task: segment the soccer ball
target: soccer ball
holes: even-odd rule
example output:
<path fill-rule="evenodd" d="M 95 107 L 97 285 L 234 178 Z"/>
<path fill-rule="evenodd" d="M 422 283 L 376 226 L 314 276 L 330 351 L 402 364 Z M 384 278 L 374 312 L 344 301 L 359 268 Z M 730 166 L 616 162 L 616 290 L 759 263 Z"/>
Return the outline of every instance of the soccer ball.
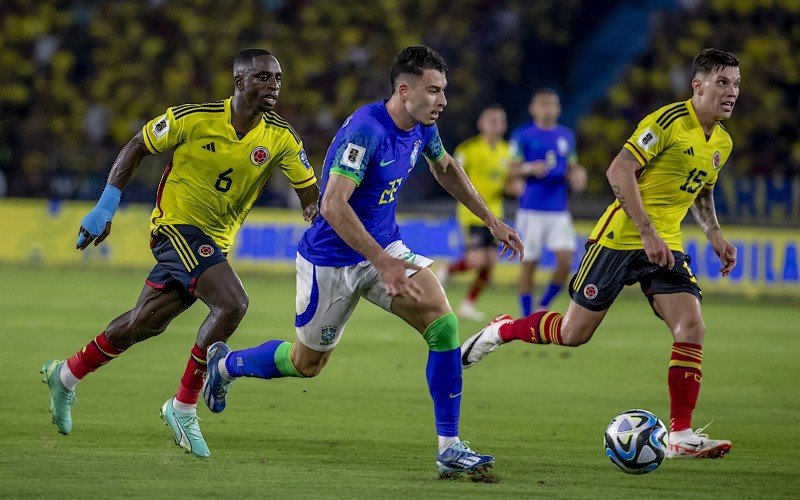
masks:
<path fill-rule="evenodd" d="M 632 474 L 644 474 L 656 470 L 663 461 L 667 452 L 667 430 L 663 422 L 652 413 L 641 409 L 631 409 L 615 417 L 607 427 L 604 438 L 605 451 L 610 460 L 624 472 Z"/>

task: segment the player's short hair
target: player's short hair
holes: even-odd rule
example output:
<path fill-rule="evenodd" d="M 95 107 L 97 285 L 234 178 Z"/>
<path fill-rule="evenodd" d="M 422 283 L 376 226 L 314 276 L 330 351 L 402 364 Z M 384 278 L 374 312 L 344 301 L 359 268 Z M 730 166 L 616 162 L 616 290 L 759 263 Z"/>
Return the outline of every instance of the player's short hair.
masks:
<path fill-rule="evenodd" d="M 404 49 L 397 55 L 391 67 L 390 76 L 392 90 L 394 91 L 398 77 L 403 74 L 412 74 L 418 76 L 423 74 L 425 69 L 433 69 L 445 74 L 448 68 L 442 56 L 428 46 L 418 45 L 420 46 L 411 46 Z"/>
<path fill-rule="evenodd" d="M 696 55 L 693 62 L 692 69 L 692 78 L 695 78 L 697 74 L 701 72 L 706 73 L 710 73 L 730 66 L 735 67 L 739 67 L 739 61 L 733 53 L 713 48 L 706 48 Z"/>
<path fill-rule="evenodd" d="M 538 96 L 543 95 L 553 95 L 558 97 L 558 93 L 554 89 L 547 87 L 540 87 L 534 91 L 529 102 L 533 102 Z"/>
<path fill-rule="evenodd" d="M 236 68 L 241 65 L 245 65 L 251 63 L 254 58 L 262 56 L 272 56 L 273 54 L 265 49 L 257 48 L 247 48 L 249 49 L 244 49 L 239 52 L 234 59 L 233 63 L 233 67 L 234 75 L 236 74 Z"/>
<path fill-rule="evenodd" d="M 482 108 L 479 113 L 479 118 L 484 113 L 488 111 L 500 111 L 505 112 L 505 110 L 501 104 L 497 103 L 492 103 Z"/>

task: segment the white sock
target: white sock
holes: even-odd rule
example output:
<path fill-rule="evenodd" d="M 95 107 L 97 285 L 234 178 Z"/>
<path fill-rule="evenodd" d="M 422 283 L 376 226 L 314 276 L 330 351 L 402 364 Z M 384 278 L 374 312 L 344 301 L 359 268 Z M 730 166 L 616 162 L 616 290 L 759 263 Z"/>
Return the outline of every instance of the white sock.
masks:
<path fill-rule="evenodd" d="M 438 436 L 438 447 L 439 453 L 442 453 L 453 444 L 460 442 L 459 438 L 456 436 Z"/>
<path fill-rule="evenodd" d="M 172 398 L 172 405 L 174 410 L 184 413 L 196 413 L 197 404 L 190 404 L 181 402 L 176 399 L 178 398 Z"/>
<path fill-rule="evenodd" d="M 70 390 L 74 390 L 74 389 L 80 380 L 72 373 L 68 365 L 68 363 L 64 362 L 61 367 L 59 373 L 59 378 L 62 384 L 66 389 Z"/>
<path fill-rule="evenodd" d="M 227 370 L 226 365 L 226 361 L 228 356 L 226 354 L 226 357 L 219 361 L 217 366 L 220 374 L 223 379 L 227 381 L 230 381 L 234 379 Z"/>

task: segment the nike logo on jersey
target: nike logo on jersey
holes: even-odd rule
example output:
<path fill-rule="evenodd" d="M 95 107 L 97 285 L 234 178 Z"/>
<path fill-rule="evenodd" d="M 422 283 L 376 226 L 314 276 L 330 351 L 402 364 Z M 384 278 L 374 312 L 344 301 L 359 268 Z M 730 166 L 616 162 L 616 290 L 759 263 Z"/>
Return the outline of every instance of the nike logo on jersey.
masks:
<path fill-rule="evenodd" d="M 683 152 L 683 153 L 691 156 L 695 156 L 694 155 L 693 147 L 691 147 L 684 151 Z"/>
<path fill-rule="evenodd" d="M 383 167 L 387 166 L 395 162 L 396 160 L 397 159 L 393 159 L 391 160 L 381 160 L 380 162 L 380 166 Z"/>
<path fill-rule="evenodd" d="M 204 149 L 213 153 L 215 152 L 215 144 L 213 141 L 201 147 Z"/>

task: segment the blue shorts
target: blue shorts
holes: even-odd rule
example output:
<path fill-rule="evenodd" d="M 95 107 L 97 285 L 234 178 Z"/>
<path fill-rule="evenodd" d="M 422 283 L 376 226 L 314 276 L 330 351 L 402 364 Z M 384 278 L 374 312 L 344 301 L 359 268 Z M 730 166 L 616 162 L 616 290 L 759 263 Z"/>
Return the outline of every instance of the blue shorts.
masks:
<path fill-rule="evenodd" d="M 157 228 L 151 238 L 151 249 L 157 262 L 146 280 L 146 284 L 153 288 L 164 291 L 173 290 L 178 290 L 185 306 L 189 308 L 196 300 L 194 293 L 197 280 L 203 272 L 214 265 L 227 260 L 226 256 L 212 239 L 196 227 L 189 225 L 165 225 Z"/>
<path fill-rule="evenodd" d="M 465 242 L 465 246 L 467 250 L 487 248 L 496 248 L 499 244 L 487 227 L 483 225 L 469 225 L 467 228 L 467 234 Z"/>

